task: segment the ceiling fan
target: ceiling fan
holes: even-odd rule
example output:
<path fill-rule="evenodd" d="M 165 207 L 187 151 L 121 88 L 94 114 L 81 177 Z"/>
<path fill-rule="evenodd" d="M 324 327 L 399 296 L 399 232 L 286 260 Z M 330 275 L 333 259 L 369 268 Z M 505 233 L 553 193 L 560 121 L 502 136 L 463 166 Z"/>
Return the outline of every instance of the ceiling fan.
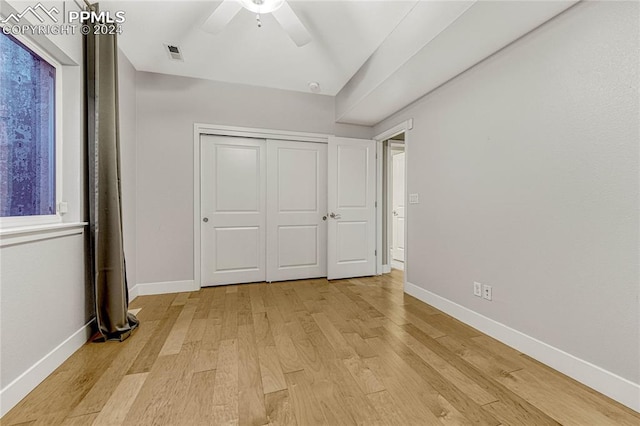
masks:
<path fill-rule="evenodd" d="M 271 13 L 285 31 L 298 47 L 304 46 L 311 41 L 311 36 L 298 17 L 287 2 L 286 0 L 224 0 L 214 11 L 205 22 L 203 26 L 203 30 L 215 34 L 219 33 L 240 11 L 243 7 L 252 12 L 256 13 L 258 26 L 261 27 L 260 15 L 264 14 Z"/>

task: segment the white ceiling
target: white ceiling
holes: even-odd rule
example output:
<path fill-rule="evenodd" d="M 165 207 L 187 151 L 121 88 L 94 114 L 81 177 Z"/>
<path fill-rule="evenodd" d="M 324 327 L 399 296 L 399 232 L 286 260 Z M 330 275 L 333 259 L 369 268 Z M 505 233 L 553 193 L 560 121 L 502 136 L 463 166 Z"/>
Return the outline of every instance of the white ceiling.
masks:
<path fill-rule="evenodd" d="M 335 96 L 336 122 L 371 126 L 376 124 L 575 4 L 579 0 L 530 0 L 508 1 L 480 0 L 299 0 L 288 2 L 311 34 L 312 42 L 298 48 L 270 14 L 262 16 L 263 28 L 257 28 L 254 14 L 244 9 L 217 35 L 203 32 L 202 25 L 221 2 L 209 0 L 191 1 L 122 0 L 100 2 L 102 10 L 125 10 L 126 20 L 119 40 L 120 46 L 137 70 L 304 92 L 309 92 L 308 82 L 320 82 L 321 94 Z M 184 62 L 170 60 L 163 44 L 178 45 L 182 50 Z"/>
<path fill-rule="evenodd" d="M 311 34 L 312 40 L 307 46 L 297 47 L 270 14 L 262 16 L 263 28 L 257 28 L 254 14 L 243 9 L 220 34 L 214 35 L 204 32 L 200 27 L 221 2 L 215 1 L 139 1 L 100 1 L 101 10 L 126 11 L 126 20 L 119 40 L 120 46 L 137 70 L 200 78 L 289 90 L 309 92 L 308 82 L 319 81 L 322 94 L 336 95 L 416 4 L 416 0 L 406 1 L 331 1 L 321 0 L 288 2 Z M 163 44 L 179 45 L 183 53 L 184 62 L 170 61 Z"/>

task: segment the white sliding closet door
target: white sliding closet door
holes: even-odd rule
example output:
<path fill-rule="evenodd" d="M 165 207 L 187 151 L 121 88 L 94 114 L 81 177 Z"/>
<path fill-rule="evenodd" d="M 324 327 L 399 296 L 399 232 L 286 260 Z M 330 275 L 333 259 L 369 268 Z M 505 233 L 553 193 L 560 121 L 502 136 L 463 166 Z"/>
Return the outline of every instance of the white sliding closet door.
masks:
<path fill-rule="evenodd" d="M 314 278 L 326 276 L 327 234 L 327 144 L 290 141 L 267 140 L 267 147 L 267 281 L 275 281 Z"/>
<path fill-rule="evenodd" d="M 202 286 L 266 281 L 265 251 L 266 247 L 266 152 L 264 140 L 245 138 L 214 136 L 201 136 L 201 248 Z"/>

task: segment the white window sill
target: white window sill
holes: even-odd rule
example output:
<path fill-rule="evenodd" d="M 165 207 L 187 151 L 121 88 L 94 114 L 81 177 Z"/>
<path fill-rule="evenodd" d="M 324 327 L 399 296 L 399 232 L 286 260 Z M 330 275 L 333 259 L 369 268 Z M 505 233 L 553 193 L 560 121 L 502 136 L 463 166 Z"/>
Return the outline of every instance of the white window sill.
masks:
<path fill-rule="evenodd" d="M 18 227 L 7 228 L 0 230 L 0 247 L 4 247 L 13 245 L 33 242 L 37 241 L 74 235 L 83 233 L 87 223 L 85 222 L 76 222 L 72 223 L 60 223 L 41 225 L 24 226 Z"/>

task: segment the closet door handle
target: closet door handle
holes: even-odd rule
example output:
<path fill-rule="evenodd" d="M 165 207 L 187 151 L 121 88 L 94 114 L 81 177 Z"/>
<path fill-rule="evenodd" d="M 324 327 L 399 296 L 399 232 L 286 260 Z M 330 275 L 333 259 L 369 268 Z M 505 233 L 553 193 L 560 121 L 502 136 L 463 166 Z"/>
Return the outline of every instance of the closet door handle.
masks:
<path fill-rule="evenodd" d="M 207 217 L 204 217 L 203 220 L 203 222 L 207 223 L 209 220 Z"/>
<path fill-rule="evenodd" d="M 333 211 L 330 215 L 331 218 L 336 219 L 341 219 L 341 215 L 339 214 L 335 214 Z"/>

